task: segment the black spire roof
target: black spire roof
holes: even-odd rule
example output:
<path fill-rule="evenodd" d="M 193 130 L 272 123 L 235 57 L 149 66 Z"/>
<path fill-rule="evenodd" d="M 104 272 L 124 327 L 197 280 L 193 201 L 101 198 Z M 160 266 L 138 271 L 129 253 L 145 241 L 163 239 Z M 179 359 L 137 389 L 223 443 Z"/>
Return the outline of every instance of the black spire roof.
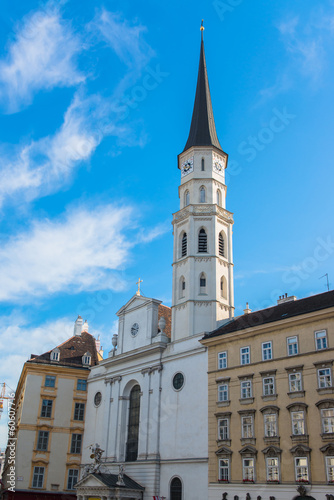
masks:
<path fill-rule="evenodd" d="M 193 146 L 213 146 L 222 151 L 222 149 L 217 136 L 213 113 L 207 72 L 204 48 L 203 33 L 203 29 L 201 32 L 201 42 L 200 57 L 197 84 L 196 93 L 191 124 L 188 140 L 183 151 L 185 151 Z"/>

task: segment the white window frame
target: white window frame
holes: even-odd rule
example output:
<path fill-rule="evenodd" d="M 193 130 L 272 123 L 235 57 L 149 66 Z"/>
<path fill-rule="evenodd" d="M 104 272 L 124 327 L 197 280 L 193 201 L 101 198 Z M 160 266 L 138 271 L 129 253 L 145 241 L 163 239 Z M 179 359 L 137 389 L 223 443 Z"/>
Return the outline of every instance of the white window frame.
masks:
<path fill-rule="evenodd" d="M 40 430 L 39 432 L 38 430 L 37 441 L 36 450 L 41 451 L 46 451 L 48 450 L 49 438 L 49 431 Z"/>
<path fill-rule="evenodd" d="M 253 457 L 242 458 L 242 466 L 243 480 L 247 480 L 255 482 L 255 458 Z M 250 463 L 246 465 L 246 462 Z M 252 471 L 250 475 L 249 471 Z"/>
<path fill-rule="evenodd" d="M 77 482 L 78 482 L 79 478 L 79 470 L 77 469 L 68 469 L 67 488 L 68 490 L 72 490 L 76 489 L 74 487 Z"/>
<path fill-rule="evenodd" d="M 305 413 L 302 409 L 297 411 L 292 411 L 291 413 L 292 431 L 292 435 L 297 436 L 304 435 L 306 434 L 306 430 Z M 302 432 L 295 432 L 296 429 L 301 429 L 304 431 Z M 296 418 L 298 414 L 302 414 L 302 418 Z M 303 424 L 301 426 L 300 422 L 301 423 Z"/>
<path fill-rule="evenodd" d="M 82 449 L 83 435 L 78 433 L 73 433 L 71 436 L 71 442 L 70 453 L 73 454 L 81 454 Z"/>
<path fill-rule="evenodd" d="M 57 350 L 53 350 L 51 353 L 51 360 L 54 361 L 59 361 L 60 357 L 60 352 Z"/>
<path fill-rule="evenodd" d="M 309 481 L 309 474 L 308 457 L 296 457 L 294 458 L 295 470 L 295 474 L 296 482 L 302 482 L 299 480 Z M 300 474 L 298 474 L 298 471 L 302 472 L 302 469 L 306 469 L 306 477 L 300 477 Z M 306 461 L 306 465 L 302 465 L 299 463 L 298 465 L 298 461 L 300 460 L 304 460 Z"/>
<path fill-rule="evenodd" d="M 241 381 L 241 399 L 245 399 L 252 398 L 252 380 L 250 379 L 245 380 Z"/>
<path fill-rule="evenodd" d="M 323 434 L 330 434 L 334 433 L 334 408 L 325 408 L 321 409 L 321 416 L 322 430 Z M 331 414 L 326 415 L 326 412 L 330 412 Z"/>
<path fill-rule="evenodd" d="M 48 375 L 45 378 L 45 383 L 44 387 L 46 387 L 55 388 L 56 378 L 56 376 L 52 376 Z"/>
<path fill-rule="evenodd" d="M 328 483 L 333 483 L 334 481 L 334 456 L 327 456 L 325 457 L 326 471 L 326 475 Z M 333 463 L 329 463 L 330 460 Z"/>
<path fill-rule="evenodd" d="M 280 477 L 280 462 L 279 457 L 266 457 L 266 474 L 267 482 L 278 482 Z M 271 464 L 268 462 L 275 460 L 277 464 Z"/>
<path fill-rule="evenodd" d="M 315 346 L 317 351 L 327 349 L 328 347 L 327 331 L 325 330 L 314 331 L 315 337 Z"/>
<path fill-rule="evenodd" d="M 224 441 L 230 439 L 230 428 L 229 430 L 230 425 L 229 418 L 227 417 L 223 417 L 218 419 L 218 440 Z"/>
<path fill-rule="evenodd" d="M 45 467 L 35 466 L 33 471 L 32 488 L 41 489 L 43 488 L 44 482 L 45 471 Z"/>
<path fill-rule="evenodd" d="M 229 400 L 229 388 L 227 383 L 223 383 L 225 384 L 219 384 L 218 387 L 218 402 L 224 402 Z"/>
<path fill-rule="evenodd" d="M 240 347 L 240 363 L 241 365 L 245 365 L 250 364 L 250 346 Z"/>
<path fill-rule="evenodd" d="M 264 433 L 265 437 L 278 437 L 277 418 L 277 413 L 265 413 L 264 416 Z M 268 418 L 270 417 L 274 417 L 274 419 Z"/>
<path fill-rule="evenodd" d="M 303 389 L 302 377 L 302 373 L 300 372 L 292 372 L 294 373 L 289 373 L 289 392 L 301 392 Z M 299 381 L 298 379 L 292 380 L 293 377 L 296 377 L 299 376 Z M 294 389 L 294 385 L 296 384 L 297 386 L 297 382 L 299 387 Z"/>
<path fill-rule="evenodd" d="M 272 375 L 271 375 L 267 377 L 263 377 L 263 396 L 270 396 L 275 394 L 275 377 Z M 269 388 L 272 387 L 271 392 L 266 392 L 268 388 Z M 271 378 L 271 382 L 267 382 L 270 380 Z"/>
<path fill-rule="evenodd" d="M 318 374 L 318 388 L 320 389 L 325 388 L 332 387 L 332 379 L 331 368 L 327 367 L 325 368 L 319 368 L 317 372 Z"/>
<path fill-rule="evenodd" d="M 227 367 L 227 351 L 223 351 L 223 352 L 218 353 L 218 369 L 226 369 Z"/>
<path fill-rule="evenodd" d="M 272 341 L 267 341 L 262 343 L 262 361 L 265 361 L 273 359 Z"/>
<path fill-rule="evenodd" d="M 242 438 L 246 439 L 250 439 L 254 438 L 254 420 L 253 415 L 249 414 L 247 415 L 243 415 L 241 418 L 241 426 Z"/>
<path fill-rule="evenodd" d="M 289 356 L 293 356 L 298 354 L 299 353 L 298 338 L 297 336 L 293 336 L 291 337 L 287 337 L 287 355 Z M 294 352 L 290 352 L 290 348 L 291 346 L 291 351 L 296 351 Z"/>
<path fill-rule="evenodd" d="M 228 482 L 230 479 L 230 459 L 228 458 L 222 458 L 220 459 L 219 460 L 219 480 Z M 224 470 L 225 474 L 227 477 L 222 477 L 223 474 L 221 474 Z M 227 475 L 226 473 L 227 471 Z"/>

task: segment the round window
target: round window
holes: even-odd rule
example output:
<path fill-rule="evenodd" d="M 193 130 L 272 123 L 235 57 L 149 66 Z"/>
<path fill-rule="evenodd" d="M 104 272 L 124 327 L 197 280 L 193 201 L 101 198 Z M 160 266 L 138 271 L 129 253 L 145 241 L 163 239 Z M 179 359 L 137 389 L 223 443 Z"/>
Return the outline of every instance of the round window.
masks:
<path fill-rule="evenodd" d="M 175 390 L 181 390 L 184 384 L 184 375 L 180 372 L 179 372 L 175 374 L 173 378 L 173 386 Z"/>
<path fill-rule="evenodd" d="M 102 396 L 101 392 L 97 392 L 94 397 L 94 405 L 97 407 L 101 404 Z"/>

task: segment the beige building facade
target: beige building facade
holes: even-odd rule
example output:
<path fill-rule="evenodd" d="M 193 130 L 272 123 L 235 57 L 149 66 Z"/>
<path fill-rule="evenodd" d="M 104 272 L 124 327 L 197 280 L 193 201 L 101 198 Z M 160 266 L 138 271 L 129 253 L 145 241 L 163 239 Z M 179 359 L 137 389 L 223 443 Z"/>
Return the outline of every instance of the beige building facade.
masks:
<path fill-rule="evenodd" d="M 292 297 L 280 297 L 276 306 L 252 313 L 247 306 L 244 315 L 227 322 L 215 331 L 205 335 L 201 343 L 208 348 L 209 468 L 209 500 L 244 498 L 255 498 L 285 500 L 295 498 L 298 488 L 317 500 L 326 499 L 326 495 L 334 494 L 334 398 L 333 375 L 334 335 L 334 291 L 299 300 Z"/>

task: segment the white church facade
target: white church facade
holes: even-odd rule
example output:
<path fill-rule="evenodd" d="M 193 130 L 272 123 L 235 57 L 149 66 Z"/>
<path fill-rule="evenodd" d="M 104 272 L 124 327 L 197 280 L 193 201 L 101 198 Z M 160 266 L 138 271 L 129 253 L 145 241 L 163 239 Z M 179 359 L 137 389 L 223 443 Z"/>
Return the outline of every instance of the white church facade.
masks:
<path fill-rule="evenodd" d="M 92 465 L 77 485 L 78 499 L 85 500 L 89 497 L 110 499 L 139 498 L 150 500 L 155 496 L 172 500 L 202 500 L 208 497 L 208 366 L 207 349 L 199 342 L 204 332 L 211 331 L 234 315 L 232 234 L 233 216 L 225 207 L 226 194 L 225 173 L 228 158 L 217 139 L 207 75 L 202 31 L 199 67 L 195 101 L 189 136 L 184 151 L 177 157 L 182 180 L 179 187 L 180 209 L 173 216 L 174 243 L 172 308 L 164 307 L 159 300 L 141 296 L 140 289 L 118 312 L 119 322 L 118 335 L 113 338 L 114 348 L 106 359 L 92 369 L 89 377 L 82 462 L 87 467 L 96 456 L 96 442 L 103 452 L 96 468 Z"/>

